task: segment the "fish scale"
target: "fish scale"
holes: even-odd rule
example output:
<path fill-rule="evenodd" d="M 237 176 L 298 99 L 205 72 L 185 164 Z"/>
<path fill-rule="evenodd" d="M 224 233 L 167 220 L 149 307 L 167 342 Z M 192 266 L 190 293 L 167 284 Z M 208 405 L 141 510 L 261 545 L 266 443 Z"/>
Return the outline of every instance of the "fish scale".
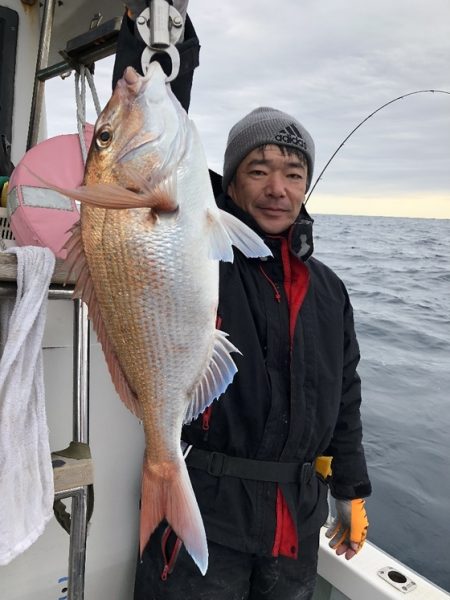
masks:
<path fill-rule="evenodd" d="M 164 458 L 167 452 L 172 456 L 178 452 L 179 437 L 172 434 L 178 429 L 171 425 L 174 418 L 180 425 L 189 399 L 188 392 L 195 384 L 195 375 L 202 373 L 209 362 L 213 351 L 212 340 L 214 332 L 213 320 L 209 319 L 209 331 L 204 332 L 203 345 L 197 333 L 206 320 L 202 314 L 197 318 L 191 307 L 199 302 L 192 284 L 196 278 L 196 273 L 190 271 L 202 258 L 202 247 L 197 245 L 187 261 L 180 249 L 189 241 L 182 238 L 186 228 L 181 224 L 177 228 L 165 222 L 154 236 L 144 235 L 141 229 L 134 228 L 136 224 L 148 224 L 148 209 L 133 209 L 132 218 L 123 211 L 113 214 L 106 226 L 103 218 L 96 219 L 97 208 L 83 207 L 84 218 L 90 221 L 89 229 L 95 243 L 86 254 L 92 277 L 103 282 L 102 289 L 97 295 L 109 336 L 116 351 L 122 358 L 123 367 L 132 388 L 142 400 L 145 428 L 149 438 L 149 455 L 157 459 Z M 218 281 L 217 264 L 210 261 L 209 269 L 213 278 Z M 129 289 L 134 291 L 126 303 L 117 301 Z M 215 313 L 218 297 L 211 296 L 211 316 Z M 196 339 L 200 346 L 198 353 L 191 352 L 192 339 Z M 129 345 L 122 335 L 122 331 L 129 331 L 133 344 Z M 115 264 L 114 271 L 104 272 L 104 265 Z M 144 282 L 151 282 L 147 290 L 144 286 Z M 175 302 L 166 304 L 168 296 Z M 163 412 L 162 405 L 172 407 Z M 150 228 L 156 230 L 159 225 L 152 224 Z M 200 277 L 204 281 L 206 268 Z M 147 369 L 141 369 L 143 364 L 149 365 Z M 177 252 L 174 241 L 179 247 Z"/>
<path fill-rule="evenodd" d="M 218 260 L 233 261 L 232 243 L 249 257 L 268 256 L 270 252 L 260 238 L 237 219 L 219 210 L 215 203 L 203 150 L 195 127 L 171 92 L 159 63 L 151 63 L 146 76 L 141 77 L 129 66 L 97 122 L 87 161 L 83 187 L 65 193 L 81 201 L 81 234 L 77 227 L 68 245 L 68 262 L 79 274 L 74 294 L 88 302 L 89 315 L 103 349 L 114 385 L 127 407 L 142 420 L 146 444 L 142 473 L 140 547 L 142 553 L 152 532 L 165 517 L 180 538 L 203 574 L 208 564 L 207 542 L 202 520 L 180 448 L 181 427 L 196 417 L 227 389 L 237 370 L 231 354 L 238 351 L 223 332 L 215 330 L 219 277 Z"/>

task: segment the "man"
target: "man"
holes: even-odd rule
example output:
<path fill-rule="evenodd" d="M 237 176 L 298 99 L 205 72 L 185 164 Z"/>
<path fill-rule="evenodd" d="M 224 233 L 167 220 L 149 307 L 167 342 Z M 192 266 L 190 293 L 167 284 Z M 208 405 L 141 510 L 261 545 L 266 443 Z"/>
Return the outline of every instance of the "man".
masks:
<path fill-rule="evenodd" d="M 239 372 L 223 396 L 190 425 L 184 428 L 182 438 L 187 450 L 186 462 L 205 525 L 209 550 L 209 568 L 204 578 L 165 522 L 154 532 L 137 568 L 134 600 L 184 599 L 247 600 L 307 600 L 312 598 L 316 577 L 319 531 L 328 514 L 327 495 L 328 486 L 335 498 L 339 518 L 329 533 L 335 551 L 350 560 L 364 543 L 368 526 L 363 499 L 371 493 L 362 444 L 360 380 L 356 371 L 359 358 L 351 305 L 343 282 L 328 268 L 313 257 L 312 221 L 303 204 L 314 169 L 314 143 L 308 132 L 295 118 L 280 111 L 263 106 L 249 113 L 231 129 L 225 153 L 222 190 L 217 199 L 219 207 L 235 215 L 260 235 L 272 251 L 273 259 L 248 259 L 235 249 L 235 262 L 221 264 L 217 326 L 227 332 L 242 354 L 234 356 Z M 332 475 L 327 468 L 323 456 L 332 456 Z M 127 60 L 122 54 L 115 66 Z"/>

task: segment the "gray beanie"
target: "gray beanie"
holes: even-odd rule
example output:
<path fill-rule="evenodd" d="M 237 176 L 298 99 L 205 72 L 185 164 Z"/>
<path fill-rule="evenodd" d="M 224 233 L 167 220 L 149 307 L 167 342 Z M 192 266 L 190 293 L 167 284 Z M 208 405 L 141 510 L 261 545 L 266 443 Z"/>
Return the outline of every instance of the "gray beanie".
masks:
<path fill-rule="evenodd" d="M 230 131 L 224 157 L 223 177 L 222 188 L 226 192 L 229 184 L 233 177 L 241 161 L 254 149 L 267 144 L 272 144 L 300 150 L 305 156 L 308 165 L 307 190 L 311 183 L 313 173 L 315 152 L 313 139 L 308 132 L 296 119 L 284 112 L 268 107 L 259 107 L 251 112 L 234 125 Z"/>

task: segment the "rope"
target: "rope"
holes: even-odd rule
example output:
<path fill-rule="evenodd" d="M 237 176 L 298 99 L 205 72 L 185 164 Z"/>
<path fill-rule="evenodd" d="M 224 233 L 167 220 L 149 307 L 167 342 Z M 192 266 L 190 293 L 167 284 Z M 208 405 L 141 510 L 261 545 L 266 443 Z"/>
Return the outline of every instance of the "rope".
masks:
<path fill-rule="evenodd" d="M 80 71 L 75 72 L 75 89 L 77 113 L 77 126 L 83 161 L 84 164 L 86 162 L 87 154 L 87 150 L 83 130 L 86 121 L 85 100 L 85 87 L 84 66 L 81 66 Z"/>
<path fill-rule="evenodd" d="M 101 112 L 101 107 L 98 96 L 94 81 L 93 76 L 90 70 L 89 69 L 85 69 L 85 75 L 87 79 L 91 92 L 94 103 L 95 108 L 96 110 L 97 116 L 99 116 Z"/>
<path fill-rule="evenodd" d="M 92 73 L 90 72 L 89 68 L 84 65 L 80 65 L 79 71 L 77 70 L 75 74 L 75 95 L 77 111 L 77 127 L 80 143 L 83 161 L 85 164 L 87 157 L 87 149 L 84 134 L 84 128 L 86 124 L 86 79 L 88 82 L 89 88 L 90 88 L 97 116 L 101 113 L 101 108 Z"/>

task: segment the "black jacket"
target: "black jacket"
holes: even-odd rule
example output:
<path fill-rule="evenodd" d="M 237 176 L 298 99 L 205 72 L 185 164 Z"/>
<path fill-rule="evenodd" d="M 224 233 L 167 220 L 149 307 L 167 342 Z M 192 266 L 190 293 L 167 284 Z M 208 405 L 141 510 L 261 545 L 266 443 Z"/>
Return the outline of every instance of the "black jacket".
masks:
<path fill-rule="evenodd" d="M 201 417 L 183 430 L 183 439 L 197 448 L 219 452 L 232 456 L 263 460 L 304 463 L 324 454 L 333 456 L 333 474 L 330 484 L 332 492 L 338 498 L 355 498 L 368 496 L 371 492 L 361 440 L 360 399 L 360 382 L 356 369 L 360 357 L 354 330 L 352 308 L 344 285 L 330 269 L 312 257 L 305 262 L 309 276 L 309 286 L 298 316 L 291 349 L 288 306 L 283 284 L 284 276 L 282 254 L 288 243 L 287 238 L 266 238 L 275 258 L 266 261 L 245 258 L 236 248 L 234 264 L 220 263 L 219 319 L 222 327 L 243 355 L 233 355 L 239 370 L 233 382 L 222 397 L 212 405 L 208 428 Z M 277 484 L 225 476 L 219 477 L 197 468 L 188 468 L 209 539 L 239 550 L 264 555 L 271 555 L 276 524 L 275 512 Z M 327 515 L 327 484 L 311 469 L 301 481 L 281 486 L 297 529 L 299 541 L 322 525 Z M 180 75 L 171 87 L 184 108 L 188 110 L 194 69 L 198 64 L 199 43 L 191 22 L 187 21 L 184 42 L 178 46 L 181 60 Z M 139 70 L 143 43 L 136 38 L 133 23 L 125 16 L 119 38 L 113 80 L 114 86 L 126 66 L 131 64 Z M 220 207 L 233 213 L 260 234 L 255 222 L 223 194 L 217 199 Z M 303 211 L 304 220 L 294 227 L 299 234 L 313 227 L 307 213 Z M 221 177 L 211 172 L 212 184 L 217 195 L 221 187 Z M 290 236 L 289 246 L 297 252 L 294 242 L 294 236 Z M 309 253 L 312 249 L 312 237 L 309 241 Z M 304 260 L 309 255 L 299 252 Z"/>
<path fill-rule="evenodd" d="M 261 460 L 310 463 L 319 455 L 333 455 L 333 475 L 330 482 L 332 493 L 339 498 L 359 498 L 371 494 L 362 444 L 362 432 L 360 414 L 361 388 L 356 369 L 359 359 L 359 350 L 354 330 L 352 309 L 344 284 L 328 267 L 312 257 L 306 262 L 309 278 L 309 286 L 297 318 L 292 348 L 290 342 L 288 305 L 283 283 L 282 246 L 288 244 L 287 238 L 264 237 L 275 257 L 266 260 L 247 259 L 236 249 L 234 263 L 221 263 L 219 305 L 218 314 L 222 329 L 229 334 L 230 340 L 243 354 L 233 355 L 239 371 L 230 387 L 212 406 L 207 431 L 202 417 L 183 429 L 183 440 L 197 448 L 224 453 L 228 455 Z M 275 505 L 277 484 L 225 476 L 217 477 L 202 469 L 189 468 L 190 475 L 209 539 L 242 551 L 266 555 L 271 555 L 276 525 Z M 281 485 L 297 529 L 299 542 L 322 525 L 327 515 L 327 484 L 312 470 L 306 481 Z M 233 213 L 260 233 L 255 222 L 223 194 L 218 200 L 219 206 Z"/>

